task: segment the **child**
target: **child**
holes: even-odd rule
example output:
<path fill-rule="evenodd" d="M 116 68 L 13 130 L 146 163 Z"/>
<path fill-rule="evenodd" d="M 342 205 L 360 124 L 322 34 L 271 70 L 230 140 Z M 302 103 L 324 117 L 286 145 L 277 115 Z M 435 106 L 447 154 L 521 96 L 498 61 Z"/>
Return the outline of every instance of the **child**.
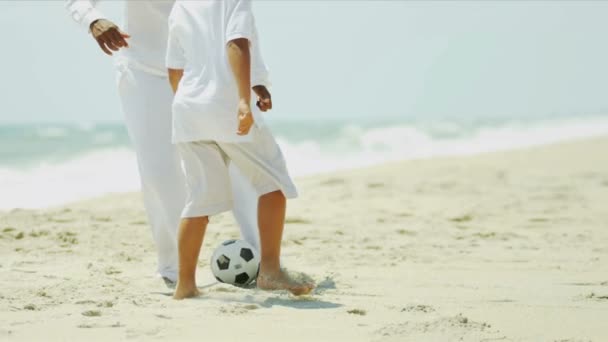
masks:
<path fill-rule="evenodd" d="M 296 295 L 309 293 L 314 288 L 312 284 L 292 279 L 280 266 L 280 251 L 287 199 L 297 197 L 297 192 L 288 174 L 281 150 L 258 114 L 251 111 L 251 59 L 256 58 L 258 46 L 256 29 L 249 0 L 200 1 L 183 1 L 177 0 L 169 19 L 169 38 L 167 60 L 171 85 L 176 93 L 173 105 L 173 140 L 178 146 L 187 183 L 188 199 L 184 209 L 178 235 L 179 261 L 179 276 L 174 298 L 181 299 L 198 295 L 195 279 L 196 265 L 209 216 L 230 210 L 232 203 L 227 163 L 233 162 L 252 183 L 260 196 L 258 202 L 258 214 L 261 249 L 261 264 L 256 286 L 266 290 L 287 290 Z M 266 86 L 257 86 L 253 90 L 261 98 L 269 98 Z M 271 103 L 257 103 L 262 110 L 270 109 Z"/>

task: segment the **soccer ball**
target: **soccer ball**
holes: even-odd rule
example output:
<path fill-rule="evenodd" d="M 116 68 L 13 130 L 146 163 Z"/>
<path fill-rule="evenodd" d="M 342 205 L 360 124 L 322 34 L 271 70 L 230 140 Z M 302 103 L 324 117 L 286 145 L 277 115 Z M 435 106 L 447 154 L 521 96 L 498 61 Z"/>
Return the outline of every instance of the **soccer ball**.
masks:
<path fill-rule="evenodd" d="M 210 261 L 212 273 L 218 281 L 237 286 L 244 286 L 249 284 L 257 277 L 259 270 L 260 258 L 255 248 L 245 241 L 241 240 L 228 240 L 218 246 L 212 256 Z"/>

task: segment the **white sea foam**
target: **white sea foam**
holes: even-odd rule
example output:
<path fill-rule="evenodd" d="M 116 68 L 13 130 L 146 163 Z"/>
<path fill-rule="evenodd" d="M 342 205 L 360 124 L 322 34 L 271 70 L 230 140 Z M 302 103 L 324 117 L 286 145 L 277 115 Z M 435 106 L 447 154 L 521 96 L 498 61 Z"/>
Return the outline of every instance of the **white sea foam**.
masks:
<path fill-rule="evenodd" d="M 512 123 L 494 127 L 478 127 L 465 132 L 457 125 L 447 123 L 435 124 L 431 128 L 405 124 L 368 128 L 361 125 L 346 125 L 336 130 L 335 136 L 321 139 L 313 137 L 296 142 L 282 137 L 279 129 L 277 135 L 293 177 L 360 167 L 391 161 L 457 155 L 466 155 L 545 144 L 585 137 L 608 135 L 608 117 L 591 118 L 531 123 Z M 136 191 L 139 187 L 139 180 L 134 152 L 127 147 L 91 151 L 83 156 L 59 163 L 48 163 L 25 169 L 0 166 L 0 209 L 45 207 L 114 192 Z M 100 140 L 110 139 L 110 135 L 101 135 Z M 59 131 L 45 133 L 52 135 L 59 135 Z"/>
<path fill-rule="evenodd" d="M 0 209 L 46 207 L 115 192 L 136 191 L 139 187 L 139 178 L 134 153 L 128 148 L 97 151 L 85 156 L 60 164 L 45 164 L 26 170 L 0 169 Z"/>
<path fill-rule="evenodd" d="M 293 175 L 299 176 L 316 173 L 367 166 L 385 162 L 412 159 L 428 158 L 440 156 L 468 155 L 534 146 L 587 137 L 608 135 L 608 118 L 604 117 L 578 119 L 566 119 L 558 121 L 531 123 L 516 123 L 506 124 L 499 127 L 482 127 L 465 134 L 458 134 L 456 126 L 445 124 L 441 129 L 442 137 L 434 136 L 412 125 L 399 125 L 366 129 L 360 126 L 351 125 L 341 130 L 333 146 L 316 142 L 312 140 L 295 143 L 279 137 L 279 142 L 283 150 Z M 345 150 L 343 144 L 349 144 L 351 148 Z M 434 127 L 435 134 L 439 127 Z"/>

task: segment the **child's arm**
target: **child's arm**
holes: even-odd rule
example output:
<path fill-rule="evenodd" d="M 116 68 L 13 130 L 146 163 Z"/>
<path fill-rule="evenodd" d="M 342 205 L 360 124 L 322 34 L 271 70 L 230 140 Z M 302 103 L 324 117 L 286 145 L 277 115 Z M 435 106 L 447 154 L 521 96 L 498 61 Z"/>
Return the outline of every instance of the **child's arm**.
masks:
<path fill-rule="evenodd" d="M 178 86 L 183 76 L 184 69 L 174 69 L 168 68 L 168 73 L 169 81 L 173 90 L 174 94 L 177 92 Z"/>
<path fill-rule="evenodd" d="M 249 41 L 244 38 L 238 38 L 228 42 L 227 47 L 228 60 L 236 81 L 239 95 L 238 115 L 239 123 L 237 131 L 237 135 L 247 135 L 254 122 L 250 107 L 251 97 L 251 58 L 250 54 Z"/>

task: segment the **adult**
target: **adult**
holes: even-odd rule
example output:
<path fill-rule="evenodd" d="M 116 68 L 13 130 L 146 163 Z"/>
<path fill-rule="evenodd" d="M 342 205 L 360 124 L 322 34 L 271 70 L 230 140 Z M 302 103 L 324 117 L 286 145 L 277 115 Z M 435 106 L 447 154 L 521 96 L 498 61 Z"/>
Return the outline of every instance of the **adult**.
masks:
<path fill-rule="evenodd" d="M 144 203 L 158 253 L 158 272 L 170 285 L 175 282 L 178 270 L 176 233 L 186 196 L 183 176 L 176 148 L 171 142 L 171 110 L 173 94 L 168 81 L 165 61 L 168 32 L 168 18 L 175 0 L 155 0 L 125 1 L 125 24 L 121 29 L 96 8 L 98 0 L 66 0 L 66 7 L 74 20 L 89 31 L 103 52 L 111 56 L 116 53 L 116 63 L 118 71 L 118 89 L 126 124 L 137 158 Z M 234 201 L 234 215 L 240 227 L 243 238 L 258 248 L 259 244 L 256 207 L 257 197 L 253 188 L 235 168 L 230 167 Z M 258 48 L 252 50 L 252 84 L 269 87 L 268 72 Z M 271 95 L 266 91 L 258 99 L 258 105 L 263 112 L 272 108 Z"/>

